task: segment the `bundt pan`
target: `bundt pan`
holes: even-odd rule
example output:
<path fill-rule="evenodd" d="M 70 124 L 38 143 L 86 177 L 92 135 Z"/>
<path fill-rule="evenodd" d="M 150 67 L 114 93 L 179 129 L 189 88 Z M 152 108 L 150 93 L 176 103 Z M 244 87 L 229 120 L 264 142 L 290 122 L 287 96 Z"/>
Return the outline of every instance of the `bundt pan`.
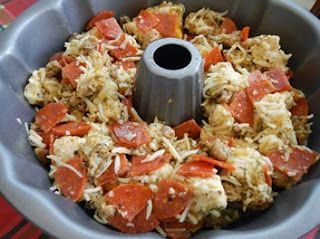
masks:
<path fill-rule="evenodd" d="M 25 13 L 4 32 L 0 36 L 0 107 L 1 111 L 0 124 L 0 188 L 5 197 L 20 211 L 28 218 L 48 233 L 58 238 L 96 239 L 105 238 L 161 238 L 155 233 L 136 235 L 126 235 L 99 224 L 78 205 L 49 191 L 50 183 L 46 171 L 36 159 L 32 149 L 27 140 L 25 129 L 15 119 L 20 118 L 22 122 L 30 122 L 34 114 L 34 110 L 29 106 L 23 96 L 23 89 L 31 72 L 39 67 L 44 65 L 52 54 L 62 49 L 64 43 L 70 34 L 81 31 L 84 27 L 87 20 L 101 9 L 112 9 L 119 15 L 125 15 L 134 16 L 143 8 L 160 3 L 160 1 L 144 0 L 42 0 Z M 184 0 L 175 2 L 180 2 L 184 4 L 187 12 L 204 7 L 208 7 L 221 12 L 227 10 L 230 17 L 234 18 L 240 27 L 250 25 L 254 33 L 278 34 L 281 38 L 281 44 L 286 51 L 294 54 L 290 64 L 295 73 L 293 85 L 305 92 L 308 97 L 314 117 L 313 133 L 309 141 L 309 146 L 315 150 L 320 151 L 320 89 L 320 22 L 308 12 L 290 1 L 278 0 Z M 320 191 L 320 164 L 318 163 L 305 178 L 303 182 L 291 189 L 280 193 L 273 206 L 264 212 L 251 217 L 227 230 L 220 230 L 202 231 L 196 234 L 194 238 L 235 238 L 239 239 L 260 238 L 298 238 L 320 223 L 320 209 L 319 205 Z"/>

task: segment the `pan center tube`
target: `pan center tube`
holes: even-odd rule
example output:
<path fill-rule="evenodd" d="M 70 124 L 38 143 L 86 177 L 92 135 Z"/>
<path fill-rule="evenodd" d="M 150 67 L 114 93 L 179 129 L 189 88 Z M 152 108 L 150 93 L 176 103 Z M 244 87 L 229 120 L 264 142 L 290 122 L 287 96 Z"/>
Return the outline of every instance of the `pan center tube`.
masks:
<path fill-rule="evenodd" d="M 174 38 L 166 38 L 150 43 L 146 49 L 142 57 L 136 79 L 133 99 L 134 107 L 142 118 L 149 123 L 153 122 L 155 117 L 169 125 L 174 126 L 192 118 L 198 121 L 202 119 L 201 110 L 201 103 L 203 87 L 203 79 L 204 75 L 203 68 L 203 60 L 198 50 L 190 43 L 186 41 Z"/>
<path fill-rule="evenodd" d="M 158 48 L 154 53 L 154 60 L 156 64 L 162 68 L 169 70 L 177 70 L 182 69 L 188 66 L 191 60 L 191 54 L 188 49 L 180 45 L 170 44 L 166 45 L 164 45 Z"/>

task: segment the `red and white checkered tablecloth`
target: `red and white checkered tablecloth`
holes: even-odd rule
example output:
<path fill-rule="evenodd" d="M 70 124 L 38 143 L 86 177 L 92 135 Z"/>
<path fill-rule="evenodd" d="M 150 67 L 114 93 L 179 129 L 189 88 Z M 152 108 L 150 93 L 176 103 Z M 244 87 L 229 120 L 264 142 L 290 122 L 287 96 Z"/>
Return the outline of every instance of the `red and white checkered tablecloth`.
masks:
<path fill-rule="evenodd" d="M 26 219 L 18 212 L 0 195 L 0 238 L 7 239 L 45 239 L 50 238 L 38 228 Z M 0 31 L 4 30 L 8 25 L 26 9 L 38 1 L 36 0 L 0 0 Z M 301 239 L 320 239 L 320 225 L 315 228 L 301 237 Z"/>

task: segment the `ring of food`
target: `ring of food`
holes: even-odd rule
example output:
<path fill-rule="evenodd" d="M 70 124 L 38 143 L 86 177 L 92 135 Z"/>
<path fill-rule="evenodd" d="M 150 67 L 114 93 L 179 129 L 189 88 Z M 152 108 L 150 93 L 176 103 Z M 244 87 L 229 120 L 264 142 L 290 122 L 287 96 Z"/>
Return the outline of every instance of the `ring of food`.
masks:
<path fill-rule="evenodd" d="M 274 190 L 290 188 L 301 180 L 308 170 L 319 158 L 319 154 L 304 146 L 311 131 L 309 121 L 312 117 L 308 110 L 308 103 L 303 93 L 290 85 L 290 78 L 294 75 L 287 65 L 290 55 L 284 52 L 279 44 L 280 38 L 275 35 L 260 35 L 251 37 L 248 25 L 239 30 L 234 21 L 226 17 L 226 13 L 219 13 L 205 7 L 184 17 L 184 5 L 164 2 L 159 5 L 143 10 L 135 18 L 122 17 L 119 23 L 115 18 L 115 13 L 111 11 L 101 11 L 88 22 L 86 32 L 72 35 L 65 45 L 65 51 L 53 55 L 46 66 L 33 72 L 23 92 L 29 103 L 39 107 L 29 130 L 29 140 L 41 162 L 48 166 L 53 185 L 50 190 L 77 202 L 82 202 L 95 212 L 93 216 L 99 223 L 106 224 L 124 233 L 141 233 L 156 230 L 162 235 L 171 238 L 185 238 L 201 228 L 222 228 L 241 218 L 245 214 L 266 209 L 273 203 L 276 194 Z M 166 37 L 173 37 L 188 40 L 198 49 L 203 57 L 205 73 L 202 106 L 205 118 L 201 123 L 191 119 L 173 128 L 156 119 L 153 123 L 148 124 L 141 119 L 133 107 L 131 100 L 138 63 L 143 52 L 150 42 Z"/>

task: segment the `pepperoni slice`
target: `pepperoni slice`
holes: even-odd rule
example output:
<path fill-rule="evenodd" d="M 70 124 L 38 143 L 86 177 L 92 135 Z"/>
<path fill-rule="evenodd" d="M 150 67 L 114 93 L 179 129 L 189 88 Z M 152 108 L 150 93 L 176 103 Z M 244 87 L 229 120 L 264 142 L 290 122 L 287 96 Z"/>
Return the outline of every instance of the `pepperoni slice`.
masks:
<path fill-rule="evenodd" d="M 120 168 L 118 173 L 116 175 L 114 168 L 115 168 L 114 164 L 114 160 L 112 163 L 105 172 L 98 177 L 97 182 L 98 185 L 103 185 L 111 183 L 115 181 L 118 177 L 125 176 L 129 170 L 129 164 L 127 159 L 125 155 L 124 154 L 120 154 Z"/>
<path fill-rule="evenodd" d="M 166 234 L 169 239 L 187 239 L 191 238 L 191 233 L 190 231 L 185 229 L 186 228 L 169 228 L 165 230 Z"/>
<path fill-rule="evenodd" d="M 122 43 L 126 40 L 126 33 L 121 33 L 115 40 L 107 41 L 105 42 L 107 42 L 113 46 L 115 46 L 120 47 Z"/>
<path fill-rule="evenodd" d="M 118 209 L 119 213 L 126 219 L 131 222 L 146 206 L 149 199 L 152 199 L 153 194 L 151 190 L 146 187 L 139 184 L 124 184 L 115 188 L 109 192 L 105 196 L 106 200 Z"/>
<path fill-rule="evenodd" d="M 144 123 L 132 122 L 125 122 L 127 123 L 119 124 L 115 124 L 110 126 L 111 134 L 114 141 L 118 144 L 122 146 L 129 147 L 137 147 L 141 145 L 149 143 L 151 140 Z"/>
<path fill-rule="evenodd" d="M 307 116 L 309 112 L 309 108 L 307 100 L 303 97 L 296 99 L 295 102 L 296 105 L 291 108 L 290 111 L 293 116 Z"/>
<path fill-rule="evenodd" d="M 249 37 L 250 31 L 250 27 L 247 26 L 245 27 L 241 30 L 240 37 L 240 39 L 242 42 L 247 40 Z"/>
<path fill-rule="evenodd" d="M 266 75 L 271 79 L 271 82 L 275 89 L 274 93 L 275 92 L 290 91 L 292 88 L 289 82 L 288 78 L 283 71 L 279 68 L 274 68 L 276 69 L 273 69 L 264 73 Z"/>
<path fill-rule="evenodd" d="M 172 158 L 171 154 L 165 154 L 161 156 L 160 156 L 153 160 L 148 162 L 140 162 L 145 159 L 146 159 L 146 156 L 134 156 L 132 159 L 132 165 L 131 169 L 129 173 L 130 176 L 135 176 L 144 175 L 160 168 L 163 166 L 164 166 L 165 162 L 171 159 Z"/>
<path fill-rule="evenodd" d="M 175 132 L 176 135 L 178 139 L 180 139 L 184 137 L 184 134 L 188 134 L 189 137 L 195 139 L 197 139 L 200 135 L 201 129 L 198 124 L 197 124 L 195 120 L 191 119 L 179 125 L 174 128 Z"/>
<path fill-rule="evenodd" d="M 237 31 L 237 27 L 234 21 L 229 18 L 225 18 L 222 24 L 222 28 L 224 33 L 229 34 L 235 31 Z"/>
<path fill-rule="evenodd" d="M 35 148 L 34 151 L 38 159 L 44 166 L 48 166 L 50 161 L 47 157 L 49 155 L 49 151 L 47 149 L 39 148 Z"/>
<path fill-rule="evenodd" d="M 289 148 L 289 155 L 288 160 L 286 160 L 284 151 L 274 151 L 272 152 L 267 155 L 271 161 L 275 169 L 287 175 L 292 178 L 295 182 L 299 181 L 304 174 L 307 173 L 308 169 L 318 160 L 319 156 L 317 152 L 310 150 L 299 149 L 294 147 L 290 147 L 292 148 Z"/>
<path fill-rule="evenodd" d="M 176 181 L 163 179 L 157 185 L 159 190 L 155 194 L 153 201 L 153 212 L 157 219 L 161 220 L 171 218 L 176 216 L 183 211 L 188 204 L 189 204 L 192 199 L 192 193 L 190 189 L 182 184 Z M 170 194 L 173 188 L 174 194 Z"/>
<path fill-rule="evenodd" d="M 228 137 L 228 135 L 226 139 L 225 139 L 227 143 L 228 146 L 231 147 L 235 147 L 236 146 L 236 142 L 234 138 L 232 137 Z"/>
<path fill-rule="evenodd" d="M 269 174 L 269 167 L 265 165 L 263 168 L 264 175 L 266 183 L 271 187 L 272 185 L 272 179 L 270 175 Z"/>
<path fill-rule="evenodd" d="M 112 11 L 106 10 L 105 10 L 98 12 L 94 17 L 90 18 L 90 19 L 87 24 L 86 29 L 89 30 L 94 27 L 95 27 L 95 23 L 105 19 L 107 19 L 111 18 L 115 16 L 115 13 Z"/>
<path fill-rule="evenodd" d="M 217 166 L 223 169 L 225 169 L 229 171 L 234 171 L 236 169 L 234 165 L 231 163 L 223 161 L 220 161 L 210 157 L 203 155 L 193 155 L 193 159 L 197 161 L 201 161 L 209 163 L 215 166 Z"/>
<path fill-rule="evenodd" d="M 293 79 L 294 75 L 293 71 L 289 69 L 286 73 L 286 75 L 289 81 L 290 80 L 291 80 L 292 77 Z"/>
<path fill-rule="evenodd" d="M 203 222 L 196 224 L 195 225 L 190 223 L 186 221 L 182 223 L 178 221 L 175 219 L 174 221 L 166 222 L 161 222 L 161 226 L 164 230 L 169 238 L 177 239 L 190 238 L 191 236 L 191 232 L 195 232 L 196 231 L 202 227 Z"/>
<path fill-rule="evenodd" d="M 82 70 L 77 66 L 76 62 L 73 62 L 69 64 L 62 68 L 62 78 L 64 82 L 68 82 L 74 89 L 77 87 L 77 82 L 76 80 L 81 76 L 79 75 L 83 74 Z"/>
<path fill-rule="evenodd" d="M 35 116 L 35 120 L 36 122 L 45 133 L 47 133 L 63 119 L 68 111 L 67 107 L 64 104 L 60 103 L 49 103 L 37 112 Z"/>
<path fill-rule="evenodd" d="M 126 57 L 135 56 L 137 54 L 138 50 L 136 47 L 129 43 L 127 43 L 124 48 L 118 47 L 120 48 L 112 49 L 110 51 L 110 55 L 116 59 L 116 60 L 120 60 Z"/>
<path fill-rule="evenodd" d="M 130 121 L 135 122 L 139 121 L 136 117 L 132 112 L 131 109 L 133 106 L 132 97 L 130 96 L 126 98 L 123 98 L 122 102 L 126 107 L 127 105 L 128 110 L 129 118 Z"/>
<path fill-rule="evenodd" d="M 184 164 L 180 166 L 177 172 L 178 175 L 186 176 L 187 177 L 198 177 L 205 178 L 213 176 L 214 172 L 213 173 L 214 165 L 212 164 L 207 162 L 201 161 L 192 161 L 190 162 L 184 163 Z"/>
<path fill-rule="evenodd" d="M 143 31 L 143 32 L 147 32 L 154 28 L 155 26 L 159 24 L 160 20 L 151 12 L 150 11 L 142 10 L 139 14 L 138 16 L 135 20 L 137 27 Z"/>
<path fill-rule="evenodd" d="M 146 219 L 146 209 L 145 209 L 137 215 L 131 222 L 128 220 L 122 217 L 121 213 L 117 213 L 110 219 L 108 221 L 113 227 L 124 233 L 132 234 L 149 232 L 159 225 L 159 221 L 157 220 L 153 214 L 152 213 L 148 219 Z"/>
<path fill-rule="evenodd" d="M 123 32 L 119 38 L 114 42 L 112 42 L 112 45 L 117 47 L 117 48 L 109 50 L 110 55 L 116 59 L 116 60 L 120 60 L 123 58 L 137 55 L 138 49 L 130 43 L 129 42 L 125 42 L 126 40 L 126 34 L 124 33 Z"/>
<path fill-rule="evenodd" d="M 74 60 L 74 58 L 70 56 L 64 55 L 62 54 L 65 52 L 59 52 L 55 54 L 49 59 L 50 62 L 55 60 L 59 62 L 59 64 L 63 67 L 73 62 Z"/>
<path fill-rule="evenodd" d="M 126 107 L 127 105 L 128 109 L 131 109 L 133 106 L 132 97 L 130 96 L 126 98 L 124 98 L 123 97 L 122 102 Z"/>
<path fill-rule="evenodd" d="M 251 126 L 253 126 L 254 122 L 254 108 L 252 103 L 244 90 L 242 90 L 235 95 L 228 108 L 230 111 L 232 115 L 238 122 L 243 123 L 247 123 Z"/>
<path fill-rule="evenodd" d="M 177 37 L 179 28 L 179 19 L 178 15 L 174 14 L 160 13 L 155 14 L 156 18 L 159 19 L 160 22 L 155 26 L 156 30 L 165 37 Z"/>
<path fill-rule="evenodd" d="M 104 184 L 101 185 L 101 186 L 105 192 L 108 192 L 112 190 L 120 185 L 120 182 L 116 181 L 114 181 Z"/>
<path fill-rule="evenodd" d="M 206 73 L 209 69 L 211 65 L 214 65 L 218 63 L 219 62 L 223 62 L 224 60 L 223 55 L 222 57 L 221 50 L 218 48 L 220 47 L 216 47 L 212 50 L 205 56 L 204 61 L 204 69 Z"/>
<path fill-rule="evenodd" d="M 121 62 L 122 61 L 115 63 L 117 64 L 125 70 L 128 70 L 136 67 L 135 63 L 133 61 Z"/>
<path fill-rule="evenodd" d="M 63 56 L 63 52 L 58 52 L 56 53 L 50 57 L 49 62 L 54 61 L 55 61 L 55 60 L 59 62 L 62 58 Z"/>
<path fill-rule="evenodd" d="M 42 140 L 43 143 L 46 144 L 46 149 L 48 149 L 50 154 L 53 155 L 53 146 L 55 139 L 55 135 L 50 132 L 48 133 L 43 132 L 39 132 L 37 133 L 41 136 Z"/>
<path fill-rule="evenodd" d="M 87 177 L 86 168 L 82 166 L 82 162 L 80 158 L 76 156 L 73 158 L 66 162 L 81 174 L 81 177 L 72 170 L 68 168 L 63 166 L 59 167 L 55 173 L 53 174 L 56 183 L 65 197 L 69 198 L 74 201 L 79 201 L 81 198 L 83 194 L 87 181 Z"/>
<path fill-rule="evenodd" d="M 96 26 L 101 33 L 108 39 L 113 40 L 111 39 L 116 39 L 119 35 L 123 33 L 123 32 L 117 21 L 113 16 L 112 18 L 104 19 L 100 21 L 95 23 Z"/>
<path fill-rule="evenodd" d="M 248 78 L 249 85 L 250 86 L 246 88 L 246 91 L 247 95 L 252 103 L 253 103 L 260 100 L 265 96 L 275 91 L 275 89 L 271 82 L 267 79 L 267 77 L 257 70 L 251 73 Z"/>
<path fill-rule="evenodd" d="M 74 136 L 83 136 L 87 134 L 90 131 L 91 127 L 90 125 L 81 121 L 79 122 L 69 122 L 56 126 L 52 129 L 52 133 L 59 136 L 69 135 Z"/>
<path fill-rule="evenodd" d="M 186 36 L 187 40 L 186 38 L 187 41 L 191 41 L 192 39 L 196 37 L 196 35 L 189 33 L 187 33 Z"/>

